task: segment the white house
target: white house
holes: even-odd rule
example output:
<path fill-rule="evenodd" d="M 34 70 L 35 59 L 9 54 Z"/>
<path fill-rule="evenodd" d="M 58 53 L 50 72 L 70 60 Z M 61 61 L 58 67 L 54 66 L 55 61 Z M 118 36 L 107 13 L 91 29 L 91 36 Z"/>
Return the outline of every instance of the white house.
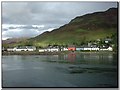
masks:
<path fill-rule="evenodd" d="M 91 50 L 99 51 L 98 50 L 100 49 L 97 47 L 92 47 Z"/>
<path fill-rule="evenodd" d="M 14 48 L 7 48 L 7 52 L 8 50 L 9 52 L 14 51 Z"/>
<path fill-rule="evenodd" d="M 39 48 L 39 52 L 58 52 L 59 50 L 59 48 L 55 47 L 48 47 L 50 48 L 40 49 Z"/>
<path fill-rule="evenodd" d="M 17 47 L 13 48 L 13 51 L 32 51 L 36 50 L 36 47 L 34 46 L 19 46 L 21 47 Z"/>
<path fill-rule="evenodd" d="M 57 47 L 49 47 L 47 48 L 43 51 L 54 52 L 58 52 L 59 50 L 59 48 Z"/>
<path fill-rule="evenodd" d="M 59 47 L 60 51 L 68 51 L 68 48 L 64 47 L 60 47 L 60 49 Z"/>
<path fill-rule="evenodd" d="M 2 47 L 2 51 L 6 50 L 4 49 L 6 48 Z"/>
<path fill-rule="evenodd" d="M 107 43 L 111 42 L 113 40 L 110 38 L 106 38 L 104 42 Z"/>
<path fill-rule="evenodd" d="M 18 47 L 14 48 L 14 51 L 27 51 L 29 50 L 25 47 L 27 46 L 20 46 L 22 47 Z"/>
<path fill-rule="evenodd" d="M 99 47 L 84 47 L 83 50 L 88 50 L 93 51 L 91 50 L 95 51 L 98 51 L 99 49 Z"/>
<path fill-rule="evenodd" d="M 84 47 L 83 50 L 90 50 L 91 52 L 92 48 L 90 47 Z"/>
<path fill-rule="evenodd" d="M 108 48 L 104 47 L 99 50 L 103 51 L 113 51 L 113 48 L 109 46 Z"/>
<path fill-rule="evenodd" d="M 26 46 L 28 52 L 29 51 L 35 51 L 36 49 L 36 47 L 34 46 Z"/>
<path fill-rule="evenodd" d="M 43 52 L 47 51 L 47 49 L 39 49 L 39 52 Z"/>
<path fill-rule="evenodd" d="M 68 51 L 68 48 L 63 48 L 63 51 Z"/>
<path fill-rule="evenodd" d="M 77 52 L 78 51 L 83 50 L 85 49 L 82 47 L 76 47 Z"/>
<path fill-rule="evenodd" d="M 63 47 L 62 49 L 61 47 L 61 51 L 68 51 L 68 48 Z"/>
<path fill-rule="evenodd" d="M 113 48 L 109 46 L 108 50 L 111 51 L 113 51 Z"/>
<path fill-rule="evenodd" d="M 59 50 L 59 48 L 49 48 L 48 51 L 51 52 L 58 52 Z"/>

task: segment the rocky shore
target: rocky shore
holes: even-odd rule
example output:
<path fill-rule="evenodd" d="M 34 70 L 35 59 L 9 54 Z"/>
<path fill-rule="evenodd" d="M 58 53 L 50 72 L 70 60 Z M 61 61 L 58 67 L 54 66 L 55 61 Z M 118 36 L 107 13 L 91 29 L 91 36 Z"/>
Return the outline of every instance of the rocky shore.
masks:
<path fill-rule="evenodd" d="M 44 52 L 32 51 L 33 52 L 28 51 L 14 52 L 9 52 L 6 51 L 2 52 L 2 55 L 53 55 L 66 54 L 71 54 L 69 53 L 76 54 L 81 54 L 79 53 L 83 54 L 86 53 L 84 54 L 96 53 L 100 54 L 99 53 L 101 54 L 102 53 L 117 53 L 115 52 L 108 52 L 110 51 L 102 52 L 86 52 L 74 51 L 75 52 L 70 51 L 58 52 Z"/>
<path fill-rule="evenodd" d="M 59 52 L 32 52 L 26 51 L 28 52 L 24 51 L 20 51 L 22 52 L 2 52 L 2 55 L 57 55 L 61 53 Z"/>

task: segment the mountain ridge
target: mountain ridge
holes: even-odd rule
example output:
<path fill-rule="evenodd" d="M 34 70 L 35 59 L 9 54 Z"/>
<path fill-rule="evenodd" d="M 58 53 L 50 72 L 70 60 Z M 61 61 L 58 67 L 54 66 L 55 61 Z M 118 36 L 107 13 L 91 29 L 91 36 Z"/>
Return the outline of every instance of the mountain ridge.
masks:
<path fill-rule="evenodd" d="M 60 45 L 64 45 L 75 44 L 79 45 L 84 42 L 94 41 L 94 40 L 98 39 L 102 39 L 107 37 L 111 37 L 112 35 L 117 34 L 118 26 L 118 8 L 111 8 L 105 11 L 97 12 L 86 14 L 82 16 L 78 16 L 73 19 L 68 23 L 60 27 L 49 32 L 50 31 L 47 31 L 33 38 L 31 38 L 26 41 L 28 43 L 22 42 L 20 42 L 19 45 L 21 44 L 25 45 L 27 44 L 37 46 L 42 46 L 44 47 L 50 45 L 56 45 L 54 44 Z"/>
<path fill-rule="evenodd" d="M 83 42 L 84 41 L 86 41 L 95 40 L 99 38 L 101 39 L 102 38 L 106 38 L 104 37 L 110 36 L 115 33 L 117 33 L 118 21 L 117 22 L 118 9 L 116 8 L 111 8 L 106 11 L 90 13 L 82 16 L 78 16 L 70 21 L 69 23 L 62 26 L 49 32 L 48 31 L 41 34 L 34 38 L 29 39 L 30 41 L 35 40 L 37 43 L 34 45 L 42 45 L 43 43 L 48 45 L 49 44 L 66 44 L 79 43 L 79 44 Z M 94 36 L 91 35 L 93 34 Z M 33 43 L 35 43 L 34 41 Z M 97 34 L 99 35 L 96 35 Z"/>

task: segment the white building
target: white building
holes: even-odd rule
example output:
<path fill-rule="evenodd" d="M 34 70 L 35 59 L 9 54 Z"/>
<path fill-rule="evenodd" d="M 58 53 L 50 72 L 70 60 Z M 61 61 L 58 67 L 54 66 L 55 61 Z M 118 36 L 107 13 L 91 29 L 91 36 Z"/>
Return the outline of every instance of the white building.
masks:
<path fill-rule="evenodd" d="M 84 47 L 83 50 L 90 50 L 91 52 L 91 47 Z"/>
<path fill-rule="evenodd" d="M 2 47 L 2 51 L 6 50 L 4 49 L 6 48 Z"/>
<path fill-rule="evenodd" d="M 59 50 L 62 51 L 68 51 L 68 48 L 64 47 L 60 47 Z"/>
<path fill-rule="evenodd" d="M 51 48 L 47 49 L 49 52 L 58 52 L 59 50 L 59 48 Z"/>
<path fill-rule="evenodd" d="M 51 48 L 39 49 L 39 52 L 58 52 L 59 50 L 59 48 L 58 48 L 52 47 L 54 48 Z"/>
<path fill-rule="evenodd" d="M 109 46 L 110 47 L 106 48 L 105 47 L 100 49 L 102 51 L 113 51 L 113 48 Z"/>
<path fill-rule="evenodd" d="M 113 51 L 113 48 L 111 47 L 108 48 L 109 51 Z"/>
<path fill-rule="evenodd" d="M 7 48 L 7 52 L 8 50 L 9 52 L 14 51 L 14 48 Z"/>
<path fill-rule="evenodd" d="M 20 47 L 18 47 L 14 48 L 14 51 L 28 51 L 28 49 L 24 46 Z"/>
<path fill-rule="evenodd" d="M 46 49 L 39 49 L 39 52 L 46 52 L 48 50 Z"/>
<path fill-rule="evenodd" d="M 63 48 L 63 51 L 68 51 L 68 48 Z"/>
<path fill-rule="evenodd" d="M 35 51 L 36 49 L 36 47 L 34 46 L 20 46 L 22 47 L 17 47 L 13 48 L 13 51 Z"/>
<path fill-rule="evenodd" d="M 104 42 L 107 43 L 111 42 L 113 40 L 110 38 L 106 38 Z"/>
<path fill-rule="evenodd" d="M 98 51 L 99 49 L 99 47 L 84 47 L 83 50 L 88 50 L 93 51 L 91 50 L 95 51 Z"/>
<path fill-rule="evenodd" d="M 92 47 L 91 51 L 92 50 L 98 51 L 100 49 L 97 47 Z"/>
<path fill-rule="evenodd" d="M 29 51 L 35 51 L 36 49 L 36 47 L 34 46 L 26 46 L 28 52 Z"/>

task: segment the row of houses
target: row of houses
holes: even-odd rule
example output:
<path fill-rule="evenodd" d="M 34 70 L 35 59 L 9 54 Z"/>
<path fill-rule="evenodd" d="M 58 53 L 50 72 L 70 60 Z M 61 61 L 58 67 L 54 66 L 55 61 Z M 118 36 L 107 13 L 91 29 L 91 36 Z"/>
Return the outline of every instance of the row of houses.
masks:
<path fill-rule="evenodd" d="M 45 48 L 39 49 L 39 52 L 53 52 L 64 51 L 68 51 L 68 48 L 62 47 L 63 48 L 57 47 L 50 47 L 52 48 L 49 47 L 47 48 Z"/>
<path fill-rule="evenodd" d="M 55 52 L 62 51 L 113 51 L 113 48 L 109 46 L 105 47 L 107 46 L 101 47 L 94 47 L 84 46 L 80 47 L 70 46 L 66 48 L 65 47 L 61 48 L 57 47 L 50 47 L 52 48 L 48 47 L 50 48 L 39 49 L 39 52 L 46 52 L 46 51 L 50 52 L 54 52 L 57 51 Z"/>
<path fill-rule="evenodd" d="M 7 47 L 7 51 L 35 51 L 36 49 L 36 47 L 34 46 L 20 46 L 20 47 L 8 48 Z"/>
<path fill-rule="evenodd" d="M 113 51 L 113 48 L 109 46 L 105 46 L 101 47 L 93 46 L 92 47 L 87 45 L 85 46 L 77 47 L 73 45 L 72 46 L 64 47 L 57 47 L 59 46 L 56 47 L 52 46 L 44 48 L 36 49 L 36 47 L 34 46 L 23 46 L 11 48 L 7 48 L 7 51 L 34 51 L 38 50 L 40 52 L 52 52 L 65 51 Z"/>

